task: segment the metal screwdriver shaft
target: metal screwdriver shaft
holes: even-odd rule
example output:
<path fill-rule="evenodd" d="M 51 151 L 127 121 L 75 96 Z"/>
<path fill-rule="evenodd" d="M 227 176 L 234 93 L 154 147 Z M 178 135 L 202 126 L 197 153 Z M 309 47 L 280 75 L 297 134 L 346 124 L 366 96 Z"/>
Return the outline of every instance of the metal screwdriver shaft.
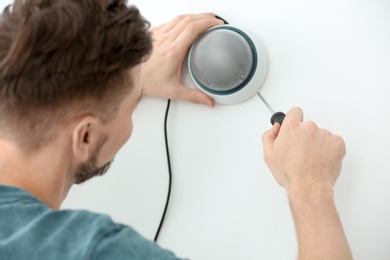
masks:
<path fill-rule="evenodd" d="M 272 114 L 274 114 L 275 113 L 273 109 L 272 108 L 264 98 L 261 94 L 260 92 L 257 92 L 258 95 L 263 102 L 271 113 Z"/>
<path fill-rule="evenodd" d="M 270 121 L 273 126 L 277 121 L 281 126 L 286 115 L 282 112 L 277 112 L 275 113 L 271 106 L 269 104 L 264 98 L 259 91 L 258 93 L 257 93 L 259 97 L 263 102 L 271 113 L 272 114 L 273 114 Z"/>

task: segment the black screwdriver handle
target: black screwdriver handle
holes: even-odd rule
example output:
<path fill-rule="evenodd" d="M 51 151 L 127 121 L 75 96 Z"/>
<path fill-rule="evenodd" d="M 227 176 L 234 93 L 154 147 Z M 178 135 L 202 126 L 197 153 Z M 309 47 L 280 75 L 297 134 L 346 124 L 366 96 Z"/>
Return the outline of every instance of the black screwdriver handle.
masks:
<path fill-rule="evenodd" d="M 286 115 L 282 112 L 277 112 L 273 114 L 270 121 L 271 121 L 272 126 L 273 125 L 277 122 L 281 125 L 282 125 L 282 123 Z"/>

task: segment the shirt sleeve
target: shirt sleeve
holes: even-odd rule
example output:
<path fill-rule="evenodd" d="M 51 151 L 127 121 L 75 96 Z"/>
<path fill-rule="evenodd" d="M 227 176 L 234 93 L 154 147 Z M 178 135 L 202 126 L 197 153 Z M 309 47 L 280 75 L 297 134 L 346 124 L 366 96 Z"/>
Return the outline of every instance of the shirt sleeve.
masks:
<path fill-rule="evenodd" d="M 118 259 L 145 260 L 143 259 L 154 260 L 180 260 L 173 253 L 160 247 L 152 241 L 145 239 L 130 227 L 119 224 L 114 224 L 114 225 L 102 232 L 97 238 L 91 248 L 89 259 L 99 260 Z"/>

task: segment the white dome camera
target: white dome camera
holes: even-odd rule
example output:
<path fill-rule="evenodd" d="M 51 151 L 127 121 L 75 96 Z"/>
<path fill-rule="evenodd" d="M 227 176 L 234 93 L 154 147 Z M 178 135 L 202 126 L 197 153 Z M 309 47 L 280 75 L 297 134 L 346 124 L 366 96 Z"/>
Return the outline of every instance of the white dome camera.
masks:
<path fill-rule="evenodd" d="M 216 103 L 223 104 L 233 104 L 241 102 L 251 97 L 257 93 L 266 79 L 269 64 L 267 51 L 263 43 L 254 35 L 237 27 L 229 25 L 222 25 L 211 28 L 199 36 L 193 44 L 190 50 L 188 58 L 188 68 L 192 79 L 199 89 L 214 99 Z"/>

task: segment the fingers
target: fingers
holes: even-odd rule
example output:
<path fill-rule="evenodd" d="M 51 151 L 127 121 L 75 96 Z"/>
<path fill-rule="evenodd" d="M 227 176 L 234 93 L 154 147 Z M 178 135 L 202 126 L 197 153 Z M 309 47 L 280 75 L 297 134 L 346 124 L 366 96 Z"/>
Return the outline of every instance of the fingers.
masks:
<path fill-rule="evenodd" d="M 214 17 L 209 17 L 211 18 L 206 18 L 194 21 L 188 24 L 187 25 L 182 31 L 178 37 L 177 36 L 178 49 L 182 50 L 186 53 L 198 36 L 208 29 L 214 26 L 221 25 L 223 24 L 223 21 L 218 19 Z"/>
<path fill-rule="evenodd" d="M 178 90 L 176 95 L 176 99 L 184 100 L 195 104 L 202 104 L 212 108 L 213 106 L 214 108 L 214 100 L 210 97 L 208 96 L 204 93 L 199 90 L 196 90 L 190 89 L 182 85 L 177 88 Z"/>
<path fill-rule="evenodd" d="M 188 16 L 195 16 L 199 18 L 202 16 L 206 17 L 207 16 L 215 16 L 214 14 L 210 13 L 205 13 L 201 14 L 187 14 L 179 15 L 169 22 L 166 23 L 152 28 L 152 30 L 157 30 L 157 29 L 161 31 L 161 33 L 166 33 L 173 29 L 175 27 L 183 20 Z"/>
<path fill-rule="evenodd" d="M 273 147 L 273 145 L 277 137 L 281 126 L 278 124 L 274 124 L 272 128 L 264 133 L 262 138 L 263 142 L 264 154 L 265 155 L 271 152 Z"/>
<path fill-rule="evenodd" d="M 302 122 L 304 117 L 304 115 L 302 109 L 298 107 L 294 107 L 296 108 L 292 108 L 287 114 L 285 120 L 284 118 L 284 122 L 288 121 L 289 122 Z"/>
<path fill-rule="evenodd" d="M 216 19 L 214 14 L 208 13 L 203 13 L 201 14 L 192 14 L 180 15 L 178 16 L 170 22 L 167 23 L 162 31 L 162 32 L 166 33 L 169 32 L 171 38 L 176 39 L 187 26 L 193 22 L 195 22 L 204 19 Z"/>
<path fill-rule="evenodd" d="M 167 98 L 184 100 L 196 104 L 203 104 L 213 108 L 215 100 L 198 90 L 189 89 L 183 85 L 180 79 L 181 67 L 183 61 L 190 47 L 198 36 L 206 30 L 213 26 L 223 24 L 222 20 L 215 18 L 215 14 L 194 14 L 192 15 L 183 15 L 177 17 L 168 23 L 158 27 L 151 29 L 154 40 L 154 50 L 150 58 L 144 63 L 142 71 L 142 77 L 145 93 L 149 95 Z"/>

